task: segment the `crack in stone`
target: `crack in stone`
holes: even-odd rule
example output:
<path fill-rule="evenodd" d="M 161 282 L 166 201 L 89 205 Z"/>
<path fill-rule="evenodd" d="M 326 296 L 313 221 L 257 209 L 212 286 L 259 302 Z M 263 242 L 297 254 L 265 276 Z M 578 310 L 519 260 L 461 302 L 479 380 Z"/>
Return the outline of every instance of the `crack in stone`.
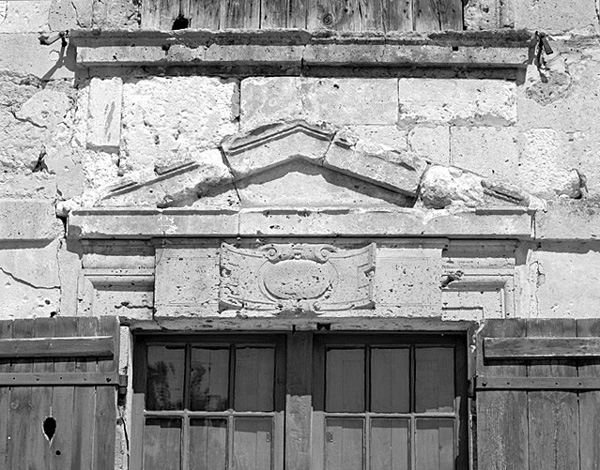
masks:
<path fill-rule="evenodd" d="M 1 267 L 0 266 L 0 271 L 11 278 L 12 279 L 20 284 L 36 289 L 53 290 L 60 287 L 61 286 L 57 286 L 49 287 L 39 286 L 19 278 L 9 271 Z"/>

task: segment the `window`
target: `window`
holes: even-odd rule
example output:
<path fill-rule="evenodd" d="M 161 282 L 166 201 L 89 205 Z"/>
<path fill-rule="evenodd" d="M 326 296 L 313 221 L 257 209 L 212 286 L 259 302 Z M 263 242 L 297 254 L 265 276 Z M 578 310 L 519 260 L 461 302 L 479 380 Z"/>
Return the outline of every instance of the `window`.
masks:
<path fill-rule="evenodd" d="M 397 335 L 319 334 L 310 335 L 310 342 L 291 341 L 292 335 L 208 335 L 171 338 L 152 336 L 139 338 L 136 348 L 134 392 L 138 399 L 134 403 L 136 443 L 132 468 L 150 470 L 283 470 L 285 462 L 294 462 L 295 455 L 284 456 L 284 449 L 293 454 L 297 446 L 285 446 L 286 434 L 311 443 L 311 470 L 436 470 L 467 469 L 466 456 L 465 348 L 463 338 L 457 335 Z M 312 428 L 295 428 L 298 419 L 285 419 L 285 404 L 302 374 L 312 382 L 307 397 L 312 405 Z M 307 367 L 297 367 L 298 357 L 311 358 Z M 308 355 L 299 349 L 303 343 L 311 348 Z"/>

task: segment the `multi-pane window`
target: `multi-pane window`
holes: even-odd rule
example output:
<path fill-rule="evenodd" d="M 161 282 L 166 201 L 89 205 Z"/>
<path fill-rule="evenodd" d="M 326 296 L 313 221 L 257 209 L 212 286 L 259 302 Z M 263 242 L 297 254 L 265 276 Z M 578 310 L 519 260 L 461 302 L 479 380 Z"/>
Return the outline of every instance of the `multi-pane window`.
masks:
<path fill-rule="evenodd" d="M 145 344 L 145 402 L 143 432 L 143 468 L 147 470 L 213 470 L 226 469 L 263 470 L 281 467 L 283 430 L 284 368 L 283 345 L 279 337 L 251 337 L 236 341 L 231 337 L 198 337 L 186 342 L 171 343 L 158 340 L 148 340 Z"/>
<path fill-rule="evenodd" d="M 134 396 L 138 396 L 136 438 L 133 470 L 283 470 L 285 461 L 294 462 L 293 454 L 284 459 L 286 434 L 311 443 L 313 470 L 460 470 L 468 468 L 466 458 L 465 345 L 459 335 L 365 335 L 328 333 L 312 335 L 312 354 L 295 350 L 300 344 L 283 335 L 203 335 L 167 339 L 151 336 L 140 339 L 136 348 Z M 285 404 L 293 383 L 307 378 L 312 382 L 306 392 L 312 406 L 304 412 L 311 413 L 312 429 L 296 428 L 297 420 L 285 418 Z M 294 356 L 312 358 L 309 370 L 285 366 L 294 363 Z"/>
<path fill-rule="evenodd" d="M 316 343 L 315 380 L 315 433 L 324 432 L 322 450 L 317 448 L 317 467 L 332 470 L 446 470 L 454 469 L 461 452 L 458 437 L 461 432 L 461 397 L 464 393 L 464 385 L 459 382 L 461 373 L 457 371 L 457 364 L 463 364 L 463 350 L 454 339 L 423 337 L 359 337 L 321 336 Z"/>

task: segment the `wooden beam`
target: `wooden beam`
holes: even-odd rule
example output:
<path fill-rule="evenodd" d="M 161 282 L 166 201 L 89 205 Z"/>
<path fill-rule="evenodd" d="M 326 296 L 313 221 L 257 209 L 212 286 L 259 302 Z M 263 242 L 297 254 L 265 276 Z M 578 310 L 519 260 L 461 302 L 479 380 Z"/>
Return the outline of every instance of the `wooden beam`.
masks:
<path fill-rule="evenodd" d="M 48 358 L 67 357 L 72 358 L 95 357 L 110 358 L 114 356 L 114 340 L 112 336 L 95 336 L 91 337 L 74 337 L 32 338 L 10 339 L 0 341 L 0 358 L 16 359 L 19 358 Z"/>
<path fill-rule="evenodd" d="M 485 359 L 514 359 L 512 360 L 525 359 L 556 358 L 585 358 L 600 357 L 600 338 L 550 337 L 530 337 L 526 338 L 484 338 L 484 355 Z"/>
<path fill-rule="evenodd" d="M 0 373 L 0 387 L 35 386 L 66 386 L 70 385 L 81 386 L 110 386 L 117 387 L 121 386 L 119 374 L 115 373 L 63 373 L 49 372 L 47 373 Z"/>

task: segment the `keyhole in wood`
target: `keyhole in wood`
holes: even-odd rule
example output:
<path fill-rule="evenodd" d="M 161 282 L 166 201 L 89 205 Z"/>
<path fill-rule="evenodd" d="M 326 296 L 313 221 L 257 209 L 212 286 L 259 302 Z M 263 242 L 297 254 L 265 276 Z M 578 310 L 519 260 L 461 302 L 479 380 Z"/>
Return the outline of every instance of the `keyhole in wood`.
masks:
<path fill-rule="evenodd" d="M 43 431 L 50 443 L 56 432 L 56 420 L 52 417 L 48 417 L 44 420 L 43 425 Z"/>

